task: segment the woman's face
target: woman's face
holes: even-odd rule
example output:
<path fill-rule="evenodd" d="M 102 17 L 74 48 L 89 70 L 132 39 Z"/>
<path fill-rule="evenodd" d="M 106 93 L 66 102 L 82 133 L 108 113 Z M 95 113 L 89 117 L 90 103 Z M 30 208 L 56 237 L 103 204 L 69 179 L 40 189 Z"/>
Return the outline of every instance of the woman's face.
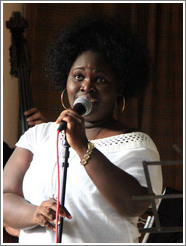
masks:
<path fill-rule="evenodd" d="M 99 121 L 113 116 L 113 109 L 115 104 L 116 98 L 121 95 L 121 91 L 119 87 L 119 81 L 116 80 L 116 76 L 112 68 L 106 60 L 99 53 L 92 51 L 87 51 L 79 55 L 72 66 L 69 73 L 67 81 L 67 90 L 69 101 L 72 108 L 74 102 L 78 97 L 83 96 L 87 97 L 92 103 L 92 110 L 89 115 L 85 116 L 85 120 L 90 122 Z"/>

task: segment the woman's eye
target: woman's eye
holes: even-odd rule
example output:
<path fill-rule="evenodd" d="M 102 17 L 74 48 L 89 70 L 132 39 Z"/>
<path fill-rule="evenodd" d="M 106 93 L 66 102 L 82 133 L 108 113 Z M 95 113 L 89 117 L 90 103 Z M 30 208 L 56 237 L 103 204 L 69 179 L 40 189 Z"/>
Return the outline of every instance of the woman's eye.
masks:
<path fill-rule="evenodd" d="M 77 74 L 73 77 L 78 81 L 82 81 L 84 77 L 82 74 Z"/>
<path fill-rule="evenodd" d="M 103 77 L 97 77 L 96 80 L 97 85 L 98 84 L 102 84 L 107 82 L 107 80 Z"/>

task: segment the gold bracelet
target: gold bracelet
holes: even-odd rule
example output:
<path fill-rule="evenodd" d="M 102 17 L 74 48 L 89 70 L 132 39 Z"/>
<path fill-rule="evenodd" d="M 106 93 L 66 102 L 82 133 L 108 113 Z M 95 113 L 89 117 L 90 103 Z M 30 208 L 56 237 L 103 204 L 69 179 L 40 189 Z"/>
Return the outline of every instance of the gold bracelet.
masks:
<path fill-rule="evenodd" d="M 85 166 L 90 158 L 90 157 L 92 153 L 93 148 L 94 150 L 94 144 L 90 142 L 88 144 L 88 148 L 86 152 L 86 153 L 83 158 L 80 162 L 81 165 Z"/>

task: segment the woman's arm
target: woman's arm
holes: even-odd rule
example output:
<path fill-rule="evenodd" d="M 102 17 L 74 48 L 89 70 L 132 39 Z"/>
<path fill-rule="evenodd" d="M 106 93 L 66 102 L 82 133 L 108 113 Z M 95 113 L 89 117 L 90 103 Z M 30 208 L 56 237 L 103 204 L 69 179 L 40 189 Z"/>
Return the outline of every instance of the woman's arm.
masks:
<path fill-rule="evenodd" d="M 14 151 L 4 168 L 3 181 L 3 215 L 4 223 L 9 226 L 16 228 L 24 228 L 34 226 L 37 224 L 33 220 L 33 214 L 37 207 L 29 203 L 24 199 L 22 190 L 22 186 L 23 178 L 32 160 L 32 153 L 28 150 L 21 148 L 17 147 Z"/>
<path fill-rule="evenodd" d="M 133 196 L 138 196 L 147 195 L 147 189 L 141 186 L 137 180 L 132 176 L 124 171 L 113 164 L 98 150 L 94 148 L 88 163 L 84 166 L 87 173 L 90 177 L 104 198 L 117 212 L 123 216 L 127 216 L 131 217 L 138 216 L 144 213 L 147 209 L 151 202 L 147 201 L 137 201 L 132 199 Z M 76 150 L 82 160 L 83 158 L 87 147 L 82 147 Z"/>
<path fill-rule="evenodd" d="M 57 204 L 56 200 L 52 198 L 42 202 L 39 207 L 32 204 L 25 200 L 23 195 L 22 186 L 23 178 L 26 172 L 29 167 L 32 160 L 33 154 L 28 150 L 21 148 L 17 147 L 8 161 L 4 169 L 3 186 L 3 219 L 6 226 L 12 227 L 17 229 L 30 228 L 34 227 L 38 225 L 44 226 L 52 230 L 55 230 L 55 223 Z M 62 217 L 66 217 L 70 220 L 71 216 L 68 211 L 60 206 L 59 211 L 59 215 Z M 34 176 L 33 179 L 34 182 Z"/>

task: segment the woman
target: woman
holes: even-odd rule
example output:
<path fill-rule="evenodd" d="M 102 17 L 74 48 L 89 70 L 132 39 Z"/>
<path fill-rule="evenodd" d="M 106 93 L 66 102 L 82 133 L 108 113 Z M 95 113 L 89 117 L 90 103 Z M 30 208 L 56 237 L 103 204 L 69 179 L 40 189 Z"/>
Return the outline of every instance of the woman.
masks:
<path fill-rule="evenodd" d="M 56 151 L 56 137 L 59 124 L 62 120 L 67 122 L 66 136 L 70 147 L 70 151 L 65 202 L 65 208 L 60 207 L 60 216 L 64 217 L 62 243 L 136 243 L 140 235 L 137 228 L 138 217 L 146 211 L 150 204 L 149 200 L 141 201 L 135 201 L 132 196 L 147 195 L 147 186 L 141 161 L 159 161 L 159 155 L 155 145 L 149 136 L 141 132 L 128 132 L 128 127 L 113 117 L 115 105 L 117 105 L 118 100 L 124 102 L 124 97 L 129 98 L 135 95 L 140 90 L 144 89 L 148 81 L 148 60 L 146 51 L 128 32 L 124 31 L 118 21 L 95 18 L 84 18 L 61 32 L 57 40 L 50 49 L 49 58 L 50 75 L 63 90 L 63 94 L 67 93 L 70 106 L 72 108 L 75 100 L 82 96 L 88 98 L 92 105 L 92 110 L 87 116 L 80 116 L 70 108 L 62 111 L 55 123 L 46 123 L 33 127 L 24 134 L 16 145 L 16 149 L 8 162 L 4 171 L 4 220 L 6 224 L 12 227 L 21 229 L 20 238 L 20 243 L 25 244 L 55 243 L 55 237 L 57 182 Z M 154 194 L 160 194 L 162 187 L 161 169 L 157 166 L 151 166 L 150 171 Z M 59 140 L 59 155 L 61 159 L 62 147 Z M 60 140 L 64 137 L 64 133 L 60 133 Z M 64 106 L 64 97 L 62 101 Z"/>

